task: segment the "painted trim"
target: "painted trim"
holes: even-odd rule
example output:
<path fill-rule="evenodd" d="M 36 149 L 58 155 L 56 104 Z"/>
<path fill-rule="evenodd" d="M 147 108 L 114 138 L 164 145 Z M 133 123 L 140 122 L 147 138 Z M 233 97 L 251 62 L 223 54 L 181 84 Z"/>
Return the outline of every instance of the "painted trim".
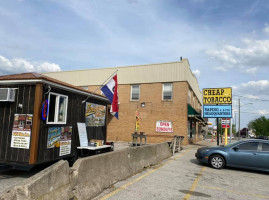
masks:
<path fill-rule="evenodd" d="M 35 91 L 34 108 L 33 119 L 33 123 L 31 137 L 30 153 L 29 164 L 36 164 L 37 160 L 38 149 L 39 133 L 40 129 L 41 113 L 42 100 L 43 92 L 43 84 L 41 83 L 37 83 L 36 86 Z"/>
<path fill-rule="evenodd" d="M 5 80 L 0 81 L 0 84 L 10 84 L 8 85 L 22 83 L 22 84 L 27 83 L 41 83 L 46 84 L 57 87 L 58 88 L 73 92 L 96 98 L 107 101 L 109 101 L 104 97 L 97 96 L 93 94 L 89 94 L 88 92 L 81 91 L 73 88 L 67 87 L 69 86 L 64 86 L 60 84 L 54 83 L 49 81 L 37 79 L 33 79 L 29 80 Z"/>

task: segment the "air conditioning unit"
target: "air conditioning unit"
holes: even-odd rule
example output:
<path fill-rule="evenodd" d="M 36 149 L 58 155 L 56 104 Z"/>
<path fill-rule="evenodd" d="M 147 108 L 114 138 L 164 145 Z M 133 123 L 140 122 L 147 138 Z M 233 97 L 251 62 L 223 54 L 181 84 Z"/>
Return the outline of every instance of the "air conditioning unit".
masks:
<path fill-rule="evenodd" d="M 0 88 L 0 101 L 9 102 L 14 102 L 15 98 L 15 89 L 13 88 Z"/>

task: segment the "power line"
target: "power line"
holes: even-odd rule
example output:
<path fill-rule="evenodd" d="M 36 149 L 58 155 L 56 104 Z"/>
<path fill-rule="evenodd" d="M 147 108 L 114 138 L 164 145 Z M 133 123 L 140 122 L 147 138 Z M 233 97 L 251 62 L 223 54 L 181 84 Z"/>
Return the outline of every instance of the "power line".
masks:
<path fill-rule="evenodd" d="M 258 113 L 249 112 L 245 112 L 241 111 L 241 113 L 245 113 L 252 114 L 263 115 L 261 116 L 265 115 L 269 115 L 269 113 L 264 114 Z"/>
<path fill-rule="evenodd" d="M 260 99 L 252 97 L 248 97 L 239 95 L 234 95 L 232 96 L 237 96 L 238 97 L 250 99 L 260 101 L 264 101 L 269 102 L 269 100 L 267 99 Z"/>

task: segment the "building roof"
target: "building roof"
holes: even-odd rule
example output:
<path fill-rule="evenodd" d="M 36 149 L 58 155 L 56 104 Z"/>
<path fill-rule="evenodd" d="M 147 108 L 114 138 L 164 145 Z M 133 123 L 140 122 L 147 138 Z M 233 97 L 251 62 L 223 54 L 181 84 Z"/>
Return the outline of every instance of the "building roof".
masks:
<path fill-rule="evenodd" d="M 132 66 L 122 67 L 104 68 L 92 69 L 69 71 L 61 71 L 57 72 L 43 73 L 44 75 L 64 81 L 72 84 L 78 86 L 101 85 L 115 72 L 117 71 L 118 77 L 118 84 L 134 84 L 153 83 L 176 82 L 183 81 L 187 81 L 197 97 L 201 103 L 202 101 L 202 94 L 199 88 L 198 82 L 196 77 L 191 71 L 189 63 L 187 59 L 184 59 L 178 62 L 162 63 L 143 65 Z"/>
<path fill-rule="evenodd" d="M 72 89 L 72 91 L 76 91 L 80 93 L 84 93 L 86 95 L 92 95 L 98 98 L 98 97 L 103 99 L 104 100 L 108 101 L 106 97 L 102 95 L 94 93 L 74 85 L 46 76 L 35 72 L 28 72 L 30 73 L 25 73 L 8 75 L 0 76 L 0 85 L 7 84 L 27 83 L 33 83 L 42 81 L 49 84 L 53 84 L 56 86 L 63 88 Z"/>

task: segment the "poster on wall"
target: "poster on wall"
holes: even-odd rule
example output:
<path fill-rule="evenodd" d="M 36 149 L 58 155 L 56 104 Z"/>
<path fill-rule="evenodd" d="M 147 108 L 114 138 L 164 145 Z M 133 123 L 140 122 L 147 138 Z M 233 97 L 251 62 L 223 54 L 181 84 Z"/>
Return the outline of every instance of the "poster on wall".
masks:
<path fill-rule="evenodd" d="M 90 103 L 87 102 L 86 104 L 85 121 L 86 126 L 104 126 L 105 124 L 106 110 L 106 106 L 102 105 L 101 105 Z"/>
<path fill-rule="evenodd" d="M 71 145 L 72 131 L 72 127 L 70 126 L 66 127 L 61 127 L 60 145 L 60 149 L 59 156 L 62 156 L 67 155 L 71 153 Z"/>
<path fill-rule="evenodd" d="M 161 132 L 172 133 L 173 131 L 172 122 L 168 121 L 156 121 L 156 132 Z"/>
<path fill-rule="evenodd" d="M 48 129 L 48 133 L 47 148 L 52 148 L 61 146 L 60 145 L 60 141 L 61 131 L 61 127 L 49 127 Z"/>
<path fill-rule="evenodd" d="M 29 149 L 30 145 L 30 141 L 31 131 L 32 121 L 33 115 L 31 114 L 14 114 L 14 119 L 12 132 L 11 145 L 12 148 L 16 148 Z"/>

